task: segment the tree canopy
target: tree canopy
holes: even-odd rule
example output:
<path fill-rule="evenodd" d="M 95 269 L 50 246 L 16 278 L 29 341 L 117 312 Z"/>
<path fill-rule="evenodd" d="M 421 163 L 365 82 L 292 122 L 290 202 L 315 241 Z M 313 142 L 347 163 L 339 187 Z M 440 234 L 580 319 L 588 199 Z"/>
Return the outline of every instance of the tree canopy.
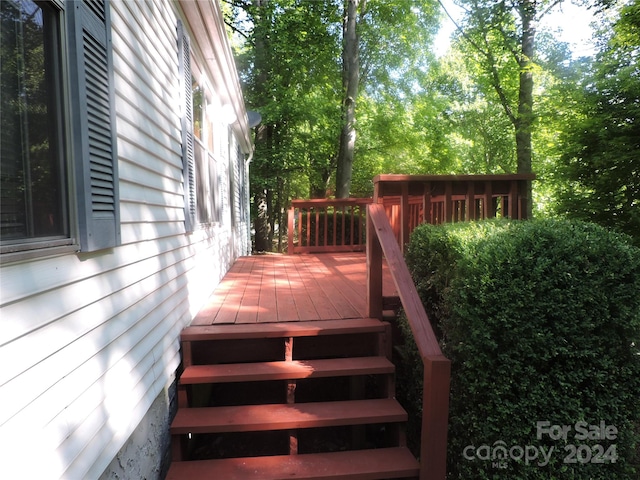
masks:
<path fill-rule="evenodd" d="M 601 49 L 581 83 L 578 92 L 578 101 L 575 107 L 579 117 L 564 130 L 564 147 L 555 177 L 558 187 L 558 211 L 579 218 L 596 222 L 636 236 L 636 241 L 640 244 L 640 3 L 634 2 L 623 7 L 618 18 L 604 24 L 599 34 Z"/>
<path fill-rule="evenodd" d="M 538 24 L 559 1 L 514 0 L 510 2 L 458 0 L 465 12 L 448 53 L 436 58 L 432 41 L 445 14 L 436 0 L 231 0 L 224 6 L 237 50 L 238 64 L 249 108 L 260 111 L 264 122 L 256 129 L 256 151 L 251 168 L 252 196 L 259 249 L 269 249 L 284 232 L 283 212 L 291 199 L 342 195 L 335 182 L 344 147 L 345 125 L 352 127 L 352 164 L 347 191 L 352 196 L 370 196 L 373 176 L 380 173 L 505 173 L 534 171 L 537 175 L 530 208 L 539 215 L 563 214 L 587 218 L 627 231 L 637 230 L 638 174 L 637 114 L 639 78 L 636 66 L 639 46 L 637 18 L 638 0 L 631 0 L 612 6 L 608 0 L 587 3 L 607 25 L 599 35 L 597 56 L 577 59 L 568 46 Z M 345 73 L 346 57 L 357 55 L 357 90 L 348 91 Z M 355 52 L 345 50 L 349 7 L 355 7 Z"/>

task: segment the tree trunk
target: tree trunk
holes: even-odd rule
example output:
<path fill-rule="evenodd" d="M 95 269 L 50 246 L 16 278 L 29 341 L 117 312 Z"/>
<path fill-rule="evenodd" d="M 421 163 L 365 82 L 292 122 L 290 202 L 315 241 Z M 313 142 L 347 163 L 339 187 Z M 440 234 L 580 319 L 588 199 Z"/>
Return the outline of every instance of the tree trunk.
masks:
<path fill-rule="evenodd" d="M 522 0 L 518 8 L 522 23 L 522 33 L 521 54 L 519 60 L 520 71 L 519 82 L 518 112 L 515 124 L 517 167 L 517 173 L 532 173 L 532 129 L 534 120 L 533 107 L 533 62 L 536 28 L 536 9 L 535 2 L 528 0 Z M 525 218 L 531 218 L 533 209 L 531 181 L 527 181 L 525 192 Z"/>
<path fill-rule="evenodd" d="M 264 252 L 271 251 L 271 246 L 269 241 L 270 231 L 269 218 L 267 206 L 267 195 L 265 190 L 256 195 L 254 200 L 257 210 L 257 214 L 254 221 L 255 235 L 255 252 Z"/>
<path fill-rule="evenodd" d="M 343 90 L 344 94 L 343 105 L 343 120 L 337 164 L 336 179 L 336 198 L 348 198 L 350 192 L 356 136 L 355 121 L 356 99 L 357 99 L 360 73 L 358 40 L 358 36 L 356 31 L 358 8 L 360 0 L 345 0 L 345 12 L 343 24 Z"/>
<path fill-rule="evenodd" d="M 254 245 L 254 249 L 258 252 L 271 251 L 271 245 L 270 238 L 271 234 L 270 223 L 270 212 L 268 202 L 268 187 L 265 185 L 256 185 L 258 190 L 254 197 L 255 212 L 254 225 L 255 232 Z M 262 15 L 268 3 L 268 0 L 253 0 L 253 3 L 256 8 L 255 56 L 257 65 L 260 72 L 257 84 L 261 86 L 265 85 L 267 78 L 267 70 L 264 65 L 267 51 L 266 40 L 267 33 L 264 26 L 261 21 L 264 20 Z M 258 126 L 255 138 L 256 153 L 268 151 L 269 147 L 272 142 L 272 125 L 263 125 Z"/>

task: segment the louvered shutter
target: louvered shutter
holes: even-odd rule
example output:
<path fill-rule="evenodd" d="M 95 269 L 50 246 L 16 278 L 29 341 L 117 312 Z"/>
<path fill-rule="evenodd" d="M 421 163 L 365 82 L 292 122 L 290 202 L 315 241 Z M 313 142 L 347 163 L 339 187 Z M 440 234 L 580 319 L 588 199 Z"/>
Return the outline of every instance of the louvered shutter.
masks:
<path fill-rule="evenodd" d="M 108 0 L 82 0 L 69 3 L 69 43 L 72 121 L 73 128 L 72 141 L 78 210 L 78 228 L 81 251 L 93 251 L 115 246 L 120 243 L 120 234 L 117 163 L 112 59 L 111 54 L 111 30 Z"/>
<path fill-rule="evenodd" d="M 179 66 L 180 89 L 182 97 L 182 115 L 181 119 L 182 141 L 183 176 L 185 204 L 185 228 L 187 232 L 191 232 L 195 229 L 197 208 L 196 197 L 195 172 L 193 119 L 192 84 L 190 42 L 189 37 L 181 21 L 178 19 L 178 44 Z"/>

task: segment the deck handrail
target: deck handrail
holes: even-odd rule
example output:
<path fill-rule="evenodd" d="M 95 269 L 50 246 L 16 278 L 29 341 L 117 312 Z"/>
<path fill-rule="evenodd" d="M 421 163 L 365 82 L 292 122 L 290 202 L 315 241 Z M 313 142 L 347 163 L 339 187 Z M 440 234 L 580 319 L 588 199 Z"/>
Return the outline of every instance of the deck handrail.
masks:
<path fill-rule="evenodd" d="M 365 228 L 366 205 L 372 202 L 372 198 L 347 198 L 345 199 L 327 199 L 293 200 L 288 211 L 288 253 L 316 253 L 331 252 L 364 251 L 366 247 Z"/>
<path fill-rule="evenodd" d="M 373 318 L 382 318 L 382 260 L 384 255 L 405 313 L 409 323 L 424 366 L 423 403 L 421 435 L 420 468 L 420 480 L 444 480 L 446 476 L 446 462 L 450 375 L 450 362 L 442 353 L 436 337 L 409 271 L 384 208 L 383 204 L 372 204 L 367 207 L 367 295 L 368 315 Z"/>

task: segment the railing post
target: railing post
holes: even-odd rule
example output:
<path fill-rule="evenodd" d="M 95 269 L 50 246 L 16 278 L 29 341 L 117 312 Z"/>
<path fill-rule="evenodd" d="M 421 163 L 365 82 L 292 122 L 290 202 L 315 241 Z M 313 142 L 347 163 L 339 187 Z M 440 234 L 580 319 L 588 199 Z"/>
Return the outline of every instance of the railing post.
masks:
<path fill-rule="evenodd" d="M 409 191 L 409 187 L 407 182 L 402 183 L 402 188 L 400 204 L 400 217 L 401 221 L 400 228 L 400 247 L 402 252 L 405 252 L 406 245 L 409 241 L 410 221 Z"/>
<path fill-rule="evenodd" d="M 491 181 L 486 181 L 485 184 L 484 203 L 483 214 L 483 218 L 486 219 L 493 218 L 495 215 L 495 211 L 493 205 L 493 185 Z"/>
<path fill-rule="evenodd" d="M 287 224 L 288 232 L 288 245 L 287 254 L 294 254 L 294 222 L 295 208 L 291 205 L 288 210 L 288 220 Z"/>
<path fill-rule="evenodd" d="M 517 181 L 513 180 L 510 183 L 509 195 L 508 200 L 508 215 L 510 219 L 515 219 L 519 217 L 518 211 L 518 185 Z"/>
<path fill-rule="evenodd" d="M 469 221 L 475 220 L 476 216 L 475 193 L 475 185 L 473 181 L 467 182 L 466 205 L 466 220 Z"/>
<path fill-rule="evenodd" d="M 376 233 L 375 228 L 370 216 L 369 207 L 367 207 L 366 224 L 367 231 L 366 236 L 367 283 L 367 299 L 368 317 L 382 319 L 383 305 L 382 299 L 383 289 L 382 266 L 382 250 L 379 239 Z"/>
<path fill-rule="evenodd" d="M 446 480 L 446 463 L 449 402 L 450 374 L 450 361 L 444 356 L 423 357 L 424 369 L 422 427 L 421 438 L 420 467 L 420 480 Z"/>
<path fill-rule="evenodd" d="M 422 221 L 425 223 L 433 224 L 432 216 L 431 193 L 431 182 L 425 182 L 423 189 L 423 216 Z"/>
<path fill-rule="evenodd" d="M 445 184 L 444 200 L 444 204 L 443 221 L 446 223 L 450 223 L 452 220 L 452 182 L 448 180 Z"/>

